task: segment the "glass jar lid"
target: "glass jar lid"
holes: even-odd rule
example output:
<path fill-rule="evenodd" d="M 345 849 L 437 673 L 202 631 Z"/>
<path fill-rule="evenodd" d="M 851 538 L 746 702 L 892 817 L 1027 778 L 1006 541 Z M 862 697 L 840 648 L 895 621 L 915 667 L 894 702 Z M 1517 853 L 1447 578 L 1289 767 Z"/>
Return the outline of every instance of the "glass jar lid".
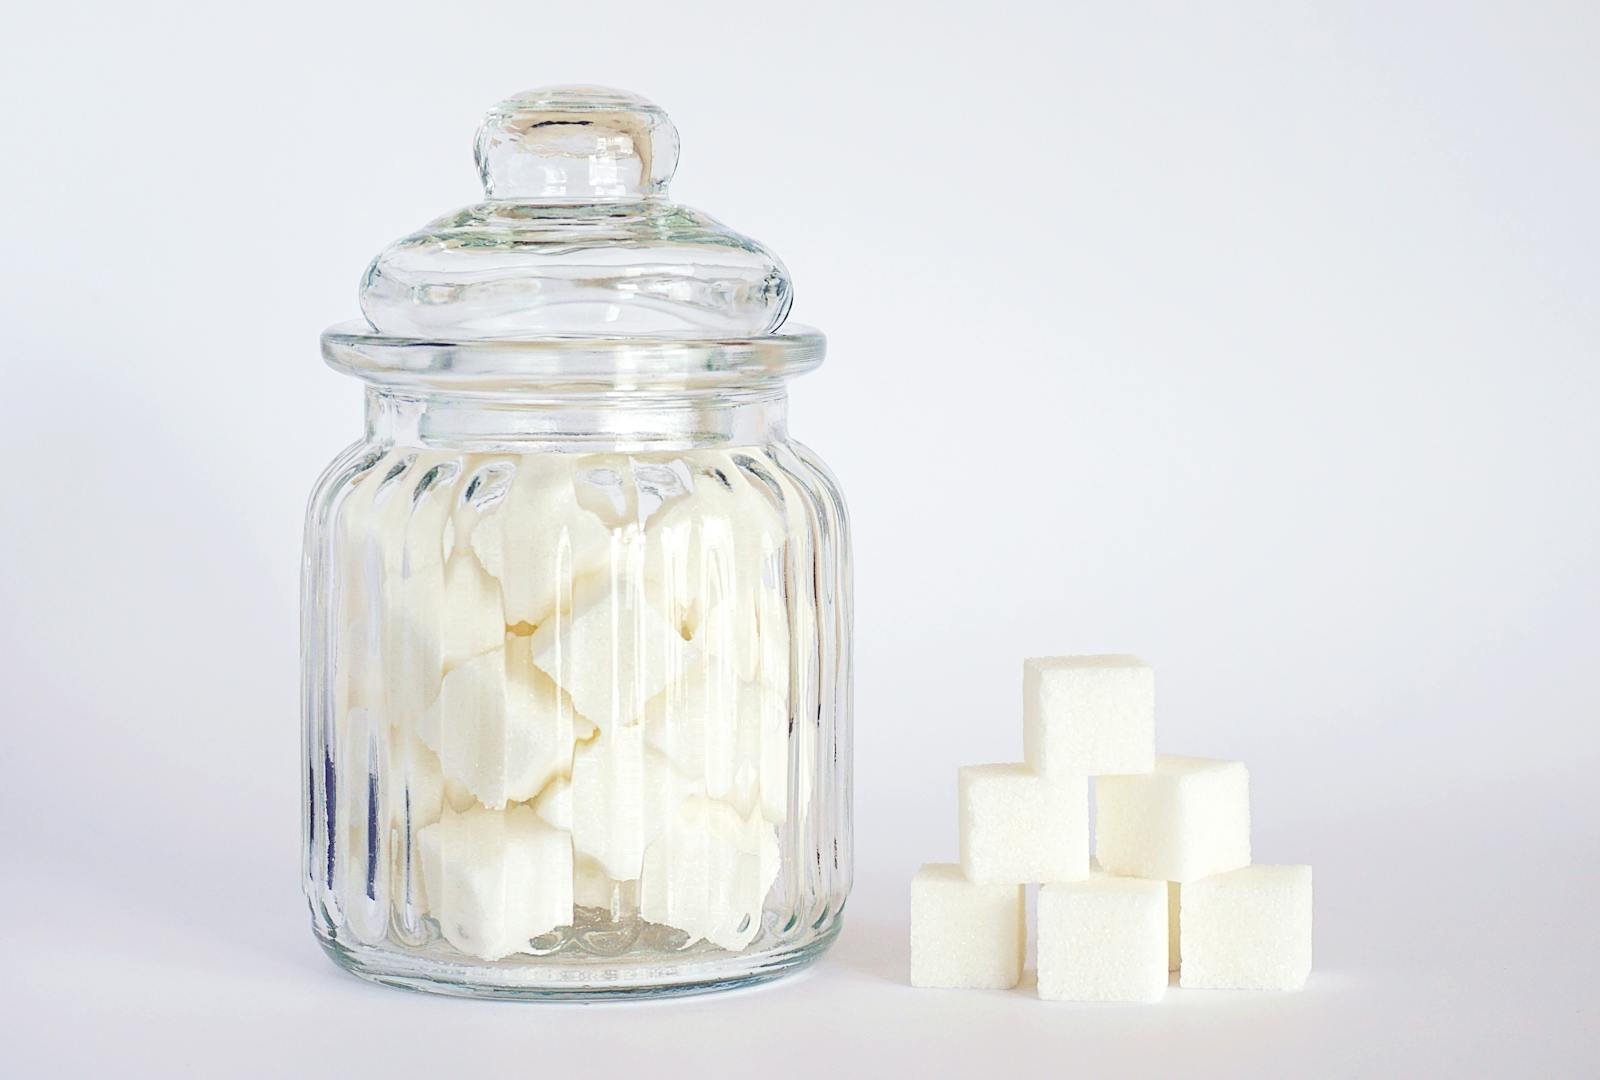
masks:
<path fill-rule="evenodd" d="M 600 87 L 564 86 L 527 91 L 502 101 L 483 119 L 474 147 L 486 200 L 445 216 L 382 249 L 361 281 L 360 302 L 366 322 L 336 325 L 323 335 L 323 353 L 332 366 L 380 383 L 473 383 L 505 389 L 526 382 L 644 379 L 653 375 L 700 381 L 790 375 L 821 363 L 824 339 L 812 329 L 783 326 L 792 301 L 792 286 L 782 262 L 761 244 L 667 197 L 680 146 L 676 129 L 662 109 L 636 95 Z"/>

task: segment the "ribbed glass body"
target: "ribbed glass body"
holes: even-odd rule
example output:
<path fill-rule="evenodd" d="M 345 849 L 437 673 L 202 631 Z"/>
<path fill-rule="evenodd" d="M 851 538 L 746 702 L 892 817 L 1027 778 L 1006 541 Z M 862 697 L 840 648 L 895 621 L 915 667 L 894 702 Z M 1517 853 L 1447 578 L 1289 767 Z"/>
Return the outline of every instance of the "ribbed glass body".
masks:
<path fill-rule="evenodd" d="M 851 876 L 849 543 L 843 499 L 824 465 L 787 435 L 781 381 L 696 390 L 462 395 L 371 387 L 365 436 L 330 465 L 309 502 L 303 596 L 305 884 L 317 936 L 334 960 L 368 978 L 422 989 L 493 996 L 618 996 L 711 989 L 774 976 L 815 958 L 836 935 Z"/>

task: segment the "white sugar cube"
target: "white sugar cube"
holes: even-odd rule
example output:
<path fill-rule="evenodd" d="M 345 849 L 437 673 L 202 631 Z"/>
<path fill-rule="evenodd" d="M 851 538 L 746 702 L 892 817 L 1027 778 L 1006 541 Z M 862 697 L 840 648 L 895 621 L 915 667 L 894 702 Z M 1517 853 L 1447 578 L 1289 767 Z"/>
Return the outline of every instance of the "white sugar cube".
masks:
<path fill-rule="evenodd" d="M 436 454 L 414 454 L 378 464 L 360 483 L 340 511 L 339 536 L 342 567 L 338 584 L 344 631 L 340 643 L 340 707 L 365 706 L 378 710 L 392 726 L 413 730 L 422 711 L 436 698 L 443 672 L 454 662 L 496 648 L 505 628 L 499 588 L 468 550 L 451 552 L 452 514 L 457 504 L 463 469 L 457 459 Z"/>
<path fill-rule="evenodd" d="M 386 594 L 383 672 L 390 721 L 398 727 L 416 730 L 423 712 L 437 697 L 444 673 L 451 665 L 498 649 L 506 633 L 498 585 L 485 572 L 470 551 L 461 550 L 445 564 L 410 570 L 390 587 Z"/>
<path fill-rule="evenodd" d="M 910 979 L 912 986 L 931 988 L 1014 988 L 1022 973 L 1025 942 L 1025 905 L 1022 885 L 978 885 L 967 880 L 956 864 L 925 864 L 912 879 L 910 917 Z"/>
<path fill-rule="evenodd" d="M 387 869 L 389 836 L 409 828 L 413 833 L 438 820 L 443 812 L 446 784 L 437 758 L 416 736 L 393 732 L 372 711 L 352 708 L 339 724 L 335 802 L 337 806 L 345 854 L 351 857 L 362 890 L 377 888 L 381 883 L 367 880 L 370 873 Z"/>
<path fill-rule="evenodd" d="M 781 590 L 764 585 L 712 609 L 696 625 L 696 643 L 708 652 L 716 652 L 725 657 L 732 655 L 738 668 L 747 678 L 763 680 L 767 684 L 787 688 L 790 681 L 790 609 Z M 796 596 L 793 616 L 798 632 L 814 634 L 815 605 L 811 598 Z M 814 648 L 814 639 L 808 637 L 802 648 L 809 644 Z M 783 572 L 780 563 L 776 573 L 781 581 Z"/>
<path fill-rule="evenodd" d="M 1154 758 L 1154 669 L 1132 655 L 1029 658 L 1024 663 L 1024 758 L 1033 768 L 1051 777 L 1149 772 Z"/>
<path fill-rule="evenodd" d="M 961 767 L 958 786 L 960 863 L 966 878 L 977 884 L 1017 884 L 1079 880 L 1089 876 L 1088 803 L 1086 777 L 1045 778 L 1022 764 L 994 764 Z"/>
<path fill-rule="evenodd" d="M 1180 953 L 1181 930 L 1180 921 L 1181 899 L 1181 885 L 1177 882 L 1168 882 L 1168 963 L 1169 971 L 1179 971 L 1181 952 Z"/>
<path fill-rule="evenodd" d="M 568 835 L 545 824 L 529 807 L 519 806 L 502 811 L 475 809 L 460 815 L 450 812 L 418 835 L 428 907 L 446 940 L 459 951 L 488 961 L 526 950 L 532 939 L 571 922 L 573 907 L 572 847 Z"/>
<path fill-rule="evenodd" d="M 1254 865 L 1182 885 L 1180 985 L 1186 988 L 1296 990 L 1303 988 L 1312 966 L 1312 867 L 1305 865 Z"/>
<path fill-rule="evenodd" d="M 648 701 L 697 664 L 699 652 L 674 623 L 667 620 L 650 601 L 642 579 L 635 574 L 602 572 L 575 583 L 571 611 L 556 614 L 541 625 L 531 638 L 533 662 L 571 696 L 575 709 L 604 731 L 640 721 Z"/>
<path fill-rule="evenodd" d="M 666 757 L 646 744 L 644 727 L 636 725 L 611 729 L 577 747 L 571 777 L 570 808 L 547 807 L 546 814 L 570 814 L 575 850 L 596 860 L 610 877 L 621 881 L 639 878 L 645 849 L 659 834 L 683 799 L 702 790 L 695 782 L 679 774 Z"/>
<path fill-rule="evenodd" d="M 570 773 L 575 742 L 593 730 L 585 719 L 575 714 L 571 700 L 531 663 L 529 639 L 508 634 L 500 648 L 462 662 L 445 675 L 438 698 L 423 715 L 417 730 L 423 741 L 438 755 L 445 774 L 466 787 L 486 808 L 494 809 L 535 797 L 552 779 Z"/>
<path fill-rule="evenodd" d="M 609 876 L 599 862 L 587 856 L 577 855 L 574 861 L 574 902 L 576 906 L 600 909 L 614 918 L 637 907 L 637 881 L 620 881 Z"/>
<path fill-rule="evenodd" d="M 507 623 L 539 626 L 565 604 L 571 583 L 606 566 L 611 558 L 613 531 L 594 513 L 580 505 L 574 476 L 582 459 L 560 454 L 541 453 L 518 456 L 511 463 L 516 470 L 504 495 L 497 502 L 483 507 L 470 535 L 471 548 L 502 588 Z"/>
<path fill-rule="evenodd" d="M 335 645 L 335 653 L 330 659 L 336 674 L 334 711 L 340 716 L 356 708 L 370 708 L 381 712 L 384 708 L 384 686 L 382 676 L 382 626 L 375 603 L 372 610 L 358 613 L 342 626 Z"/>
<path fill-rule="evenodd" d="M 450 523 L 462 470 L 458 460 L 422 454 L 406 479 L 406 487 L 390 496 L 407 502 L 403 532 L 378 535 L 386 543 L 384 591 L 385 658 L 384 679 L 389 691 L 391 723 L 414 726 L 416 717 L 434 698 L 444 669 L 451 663 L 496 648 L 505 630 L 499 588 L 468 551 L 455 558 L 449 557 Z"/>
<path fill-rule="evenodd" d="M 492 650 L 502 639 L 509 620 L 505 616 L 500 587 L 469 549 L 461 548 L 445 564 L 439 600 L 439 620 L 427 629 L 433 636 L 433 646 L 446 667 L 461 660 Z"/>
<path fill-rule="evenodd" d="M 743 949 L 761 932 L 764 901 L 777 875 L 780 863 L 775 827 L 756 814 L 745 817 L 726 804 L 695 796 L 680 803 L 645 853 L 640 887 L 640 913 L 645 919 L 685 931 L 693 940 L 702 938 L 729 951 Z"/>
<path fill-rule="evenodd" d="M 788 719 L 785 695 L 764 683 L 742 680 L 730 666 L 713 662 L 700 665 L 683 683 L 666 689 L 647 704 L 644 720 L 648 743 L 668 756 L 680 773 L 701 780 L 708 797 L 729 802 L 745 814 L 759 800 L 767 820 L 783 821 L 787 806 Z"/>
<path fill-rule="evenodd" d="M 1250 821 L 1247 770 L 1243 763 L 1159 754 L 1152 773 L 1096 777 L 1096 855 L 1107 873 L 1185 883 L 1250 864 Z"/>
<path fill-rule="evenodd" d="M 500 587 L 470 550 L 460 548 L 444 563 L 422 570 L 410 566 L 400 582 L 399 613 L 415 642 L 407 642 L 416 650 L 415 659 L 441 672 L 454 663 L 496 648 L 505 634 L 506 624 Z"/>
<path fill-rule="evenodd" d="M 444 801 L 451 809 L 459 813 L 478 805 L 477 799 L 470 789 L 460 781 L 450 777 L 445 777 L 443 789 Z"/>
<path fill-rule="evenodd" d="M 391 760 L 391 819 L 399 828 L 408 822 L 413 832 L 440 819 L 445 801 L 445 780 L 437 756 L 414 735 L 392 735 Z"/>
<path fill-rule="evenodd" d="M 731 455 L 710 456 L 687 478 L 692 492 L 661 511 L 647 526 L 647 572 L 655 596 L 673 621 L 687 630 L 700 648 L 734 667 L 741 679 L 787 684 L 788 620 L 781 593 L 786 530 L 772 491 L 743 473 Z"/>
<path fill-rule="evenodd" d="M 1168 900 L 1165 882 L 1097 875 L 1087 881 L 1045 884 L 1038 893 L 1038 996 L 1049 1000 L 1151 1002 L 1161 999 L 1168 982 Z"/>
<path fill-rule="evenodd" d="M 565 777 L 556 777 L 529 803 L 541 819 L 553 827 L 570 831 L 573 823 L 573 806 L 572 787 L 570 779 Z"/>

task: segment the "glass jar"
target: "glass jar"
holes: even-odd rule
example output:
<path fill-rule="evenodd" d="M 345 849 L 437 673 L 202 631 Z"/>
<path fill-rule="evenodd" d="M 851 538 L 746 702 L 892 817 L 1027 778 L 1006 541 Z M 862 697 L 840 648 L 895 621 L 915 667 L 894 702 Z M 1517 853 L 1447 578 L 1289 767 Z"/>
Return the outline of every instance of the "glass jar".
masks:
<path fill-rule="evenodd" d="M 492 109 L 478 135 L 477 156 L 488 200 L 442 218 L 379 254 L 361 285 L 365 320 L 323 334 L 327 362 L 366 381 L 366 433 L 327 469 L 309 501 L 303 601 L 305 884 L 317 937 L 334 961 L 373 981 L 447 993 L 519 997 L 604 997 L 709 990 L 775 977 L 815 959 L 836 936 L 851 877 L 851 625 L 849 540 L 843 498 L 824 465 L 787 435 L 785 380 L 822 362 L 822 335 L 783 324 L 792 296 L 784 267 L 760 245 L 665 197 L 677 154 L 676 131 L 655 105 L 616 91 L 577 86 L 527 92 Z"/>

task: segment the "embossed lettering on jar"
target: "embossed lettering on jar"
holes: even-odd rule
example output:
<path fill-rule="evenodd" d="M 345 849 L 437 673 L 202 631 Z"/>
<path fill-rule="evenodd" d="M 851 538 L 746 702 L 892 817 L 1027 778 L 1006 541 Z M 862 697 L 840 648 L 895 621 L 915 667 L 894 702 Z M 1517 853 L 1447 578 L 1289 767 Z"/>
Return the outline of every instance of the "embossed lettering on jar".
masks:
<path fill-rule="evenodd" d="M 821 363 L 822 335 L 783 324 L 793 296 L 784 266 L 760 245 L 665 197 L 677 155 L 677 133 L 660 109 L 635 96 L 593 87 L 555 87 L 513 97 L 489 112 L 476 142 L 487 201 L 448 215 L 380 252 L 362 282 L 364 322 L 336 326 L 322 336 L 326 360 L 367 383 L 366 433 L 325 472 L 312 497 L 307 521 L 303 609 L 306 885 L 317 937 L 337 963 L 376 982 L 486 997 L 615 996 L 708 990 L 776 976 L 813 960 L 836 936 L 850 883 L 850 567 L 845 505 L 826 467 L 788 434 L 786 380 Z"/>

